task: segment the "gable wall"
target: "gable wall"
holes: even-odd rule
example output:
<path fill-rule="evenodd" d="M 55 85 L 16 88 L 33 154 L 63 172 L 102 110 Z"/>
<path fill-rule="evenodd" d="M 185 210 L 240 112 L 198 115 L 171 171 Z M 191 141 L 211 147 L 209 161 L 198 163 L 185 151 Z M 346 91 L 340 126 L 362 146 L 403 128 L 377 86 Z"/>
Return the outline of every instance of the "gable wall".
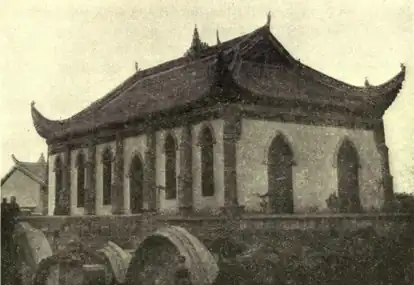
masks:
<path fill-rule="evenodd" d="M 36 182 L 22 172 L 16 169 L 13 173 L 5 182 L 1 188 L 1 198 L 6 197 L 10 203 L 10 196 L 15 196 L 18 204 L 22 207 L 35 207 L 35 213 L 41 213 L 41 207 L 40 190 L 41 186 Z"/>

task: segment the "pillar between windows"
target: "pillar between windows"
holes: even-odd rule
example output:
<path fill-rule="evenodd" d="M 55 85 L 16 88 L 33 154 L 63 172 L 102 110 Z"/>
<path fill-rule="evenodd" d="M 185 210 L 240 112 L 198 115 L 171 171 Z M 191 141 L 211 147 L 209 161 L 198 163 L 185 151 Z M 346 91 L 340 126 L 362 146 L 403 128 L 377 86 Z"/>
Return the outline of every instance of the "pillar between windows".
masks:
<path fill-rule="evenodd" d="M 237 111 L 229 110 L 230 111 L 224 119 L 223 138 L 223 149 L 224 171 L 224 206 L 222 210 L 225 214 L 238 215 L 243 211 L 243 207 L 240 206 L 238 202 L 237 170 L 237 144 L 241 136 L 241 118 Z"/>
<path fill-rule="evenodd" d="M 86 215 L 96 215 L 96 145 L 94 141 L 90 141 L 88 144 L 87 163 L 86 161 L 87 166 L 86 173 L 85 206 L 84 205 Z"/>
<path fill-rule="evenodd" d="M 124 174 L 124 142 L 123 137 L 119 132 L 116 137 L 115 165 L 114 178 L 114 182 L 113 186 L 111 190 L 112 200 L 111 198 L 112 206 L 112 213 L 116 215 L 120 215 L 125 214 L 124 199 L 124 178 L 123 180 Z"/>
<path fill-rule="evenodd" d="M 144 210 L 152 211 L 156 211 L 157 205 L 157 199 L 156 176 L 156 136 L 155 132 L 151 132 L 146 135 L 147 143 L 147 148 L 145 154 L 145 163 L 146 165 L 144 173 Z"/>
<path fill-rule="evenodd" d="M 192 141 L 193 143 L 191 125 L 187 125 L 183 127 L 181 140 L 180 147 L 180 157 L 179 155 L 180 163 L 179 185 L 178 198 L 179 211 L 181 215 L 188 215 L 192 213 L 193 209 L 193 183 L 192 176 L 193 176 L 192 169 Z"/>
<path fill-rule="evenodd" d="M 54 214 L 59 215 L 70 215 L 70 205 L 71 191 L 70 187 L 71 183 L 71 157 L 70 148 L 67 144 L 63 153 L 63 161 L 62 184 L 62 188 L 61 195 L 59 200 L 59 204 L 57 206 L 56 213 Z"/>
<path fill-rule="evenodd" d="M 383 188 L 384 194 L 384 201 L 383 210 L 388 211 L 392 210 L 392 205 L 394 200 L 393 179 L 390 171 L 389 164 L 389 151 L 385 139 L 384 124 L 382 119 L 380 123 L 374 127 L 374 136 L 377 149 L 381 157 L 381 176 L 382 174 L 381 184 Z"/>

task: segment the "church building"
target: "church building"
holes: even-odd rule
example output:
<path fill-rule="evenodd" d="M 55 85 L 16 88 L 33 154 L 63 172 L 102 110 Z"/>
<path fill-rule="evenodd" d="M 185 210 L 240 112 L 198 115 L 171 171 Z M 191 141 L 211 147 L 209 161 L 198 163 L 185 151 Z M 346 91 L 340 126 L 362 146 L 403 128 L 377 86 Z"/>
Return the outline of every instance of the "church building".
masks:
<path fill-rule="evenodd" d="M 339 212 L 366 212 L 383 209 L 393 198 L 393 183 L 389 168 L 388 153 L 384 135 L 383 114 L 397 96 L 405 77 L 405 67 L 401 64 L 401 71 L 388 81 L 380 85 L 353 86 L 335 79 L 309 67 L 294 58 L 270 32 L 270 14 L 266 25 L 239 37 L 221 42 L 217 33 L 217 43 L 212 46 L 202 42 L 196 27 L 189 50 L 181 57 L 144 70 L 140 70 L 105 96 L 66 120 L 52 120 L 43 116 L 32 103 L 31 109 L 34 125 L 39 135 L 46 139 L 48 146 L 48 170 L 49 215 L 110 215 L 137 214 L 147 210 L 166 214 L 217 213 L 238 211 L 286 214 L 326 211 L 328 197 L 336 196 Z"/>

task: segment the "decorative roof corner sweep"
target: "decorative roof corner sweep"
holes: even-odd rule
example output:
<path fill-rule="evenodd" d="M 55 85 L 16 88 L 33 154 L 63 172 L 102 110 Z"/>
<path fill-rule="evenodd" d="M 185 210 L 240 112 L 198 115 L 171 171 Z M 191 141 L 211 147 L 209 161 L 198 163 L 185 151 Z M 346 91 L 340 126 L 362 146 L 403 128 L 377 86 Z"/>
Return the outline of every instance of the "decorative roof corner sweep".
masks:
<path fill-rule="evenodd" d="M 34 100 L 31 104 L 31 113 L 33 121 L 35 128 L 39 135 L 46 139 L 53 137 L 53 133 L 51 133 L 51 130 L 59 130 L 64 123 L 63 121 L 56 121 L 50 120 L 45 117 L 39 112 L 35 106 Z"/>

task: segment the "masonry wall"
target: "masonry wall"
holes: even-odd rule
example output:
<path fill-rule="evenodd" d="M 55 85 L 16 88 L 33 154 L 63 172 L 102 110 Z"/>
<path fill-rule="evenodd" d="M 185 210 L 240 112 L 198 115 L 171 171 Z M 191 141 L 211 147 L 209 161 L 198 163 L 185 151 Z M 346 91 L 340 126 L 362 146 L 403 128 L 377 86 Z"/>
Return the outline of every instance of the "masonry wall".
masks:
<path fill-rule="evenodd" d="M 268 189 L 267 164 L 267 156 L 272 139 L 279 133 L 283 134 L 291 146 L 296 164 L 293 169 L 294 204 L 295 212 L 306 212 L 311 207 L 316 207 L 320 210 L 327 208 L 325 201 L 331 193 L 337 192 L 337 170 L 336 166 L 337 152 L 342 141 L 346 137 L 352 141 L 357 149 L 361 166 L 359 173 L 360 195 L 361 203 L 365 210 L 382 207 L 383 201 L 383 193 L 379 186 L 381 178 L 381 161 L 375 145 L 374 136 L 372 131 L 331 127 L 313 126 L 249 119 L 242 119 L 242 135 L 237 147 L 238 194 L 240 204 L 245 206 L 246 210 L 252 210 L 256 211 L 260 209 L 259 204 L 261 200 L 257 194 L 265 194 Z"/>
<path fill-rule="evenodd" d="M 48 206 L 48 215 L 53 215 L 55 204 L 56 190 L 55 192 L 56 179 L 54 170 L 56 157 L 61 154 L 52 154 L 54 155 L 49 155 L 48 162 L 49 167 L 48 168 L 48 188 L 49 186 L 48 197 L 49 201 Z"/>
<path fill-rule="evenodd" d="M 197 210 L 203 210 L 207 208 L 213 210 L 217 210 L 224 205 L 223 146 L 222 138 L 223 134 L 223 120 L 213 120 L 192 126 L 193 150 L 193 194 L 194 208 Z M 183 128 L 176 128 L 171 130 L 161 130 L 156 132 L 156 183 L 158 187 L 157 194 L 157 207 L 161 213 L 178 213 L 178 199 L 180 167 L 180 147 Z M 208 125 L 212 132 L 216 142 L 214 146 L 215 195 L 211 197 L 203 197 L 201 193 L 201 163 L 199 139 L 199 134 L 203 126 Z M 130 213 L 130 181 L 129 176 L 132 158 L 136 155 L 139 156 L 145 168 L 145 152 L 147 148 L 147 140 L 146 135 L 141 135 L 135 137 L 125 138 L 123 151 L 124 159 L 124 205 L 126 213 Z M 161 190 L 165 185 L 165 153 L 164 149 L 165 139 L 168 133 L 172 134 L 175 140 L 176 146 L 177 199 L 169 200 L 165 199 L 165 191 Z M 104 150 L 108 147 L 110 147 L 114 156 L 116 155 L 115 142 L 111 142 L 103 144 L 96 145 L 96 215 L 110 215 L 112 211 L 112 205 L 103 205 L 102 155 Z M 83 151 L 86 160 L 88 153 L 87 148 L 71 150 L 71 172 L 70 176 L 71 180 L 71 196 L 70 203 L 71 215 L 84 215 L 84 207 L 77 207 L 77 177 L 78 173 L 77 168 L 77 156 L 80 151 Z M 57 154 L 49 156 L 49 215 L 53 215 L 55 204 L 55 179 L 54 164 Z M 115 164 L 113 161 L 113 179 L 114 175 Z"/>

